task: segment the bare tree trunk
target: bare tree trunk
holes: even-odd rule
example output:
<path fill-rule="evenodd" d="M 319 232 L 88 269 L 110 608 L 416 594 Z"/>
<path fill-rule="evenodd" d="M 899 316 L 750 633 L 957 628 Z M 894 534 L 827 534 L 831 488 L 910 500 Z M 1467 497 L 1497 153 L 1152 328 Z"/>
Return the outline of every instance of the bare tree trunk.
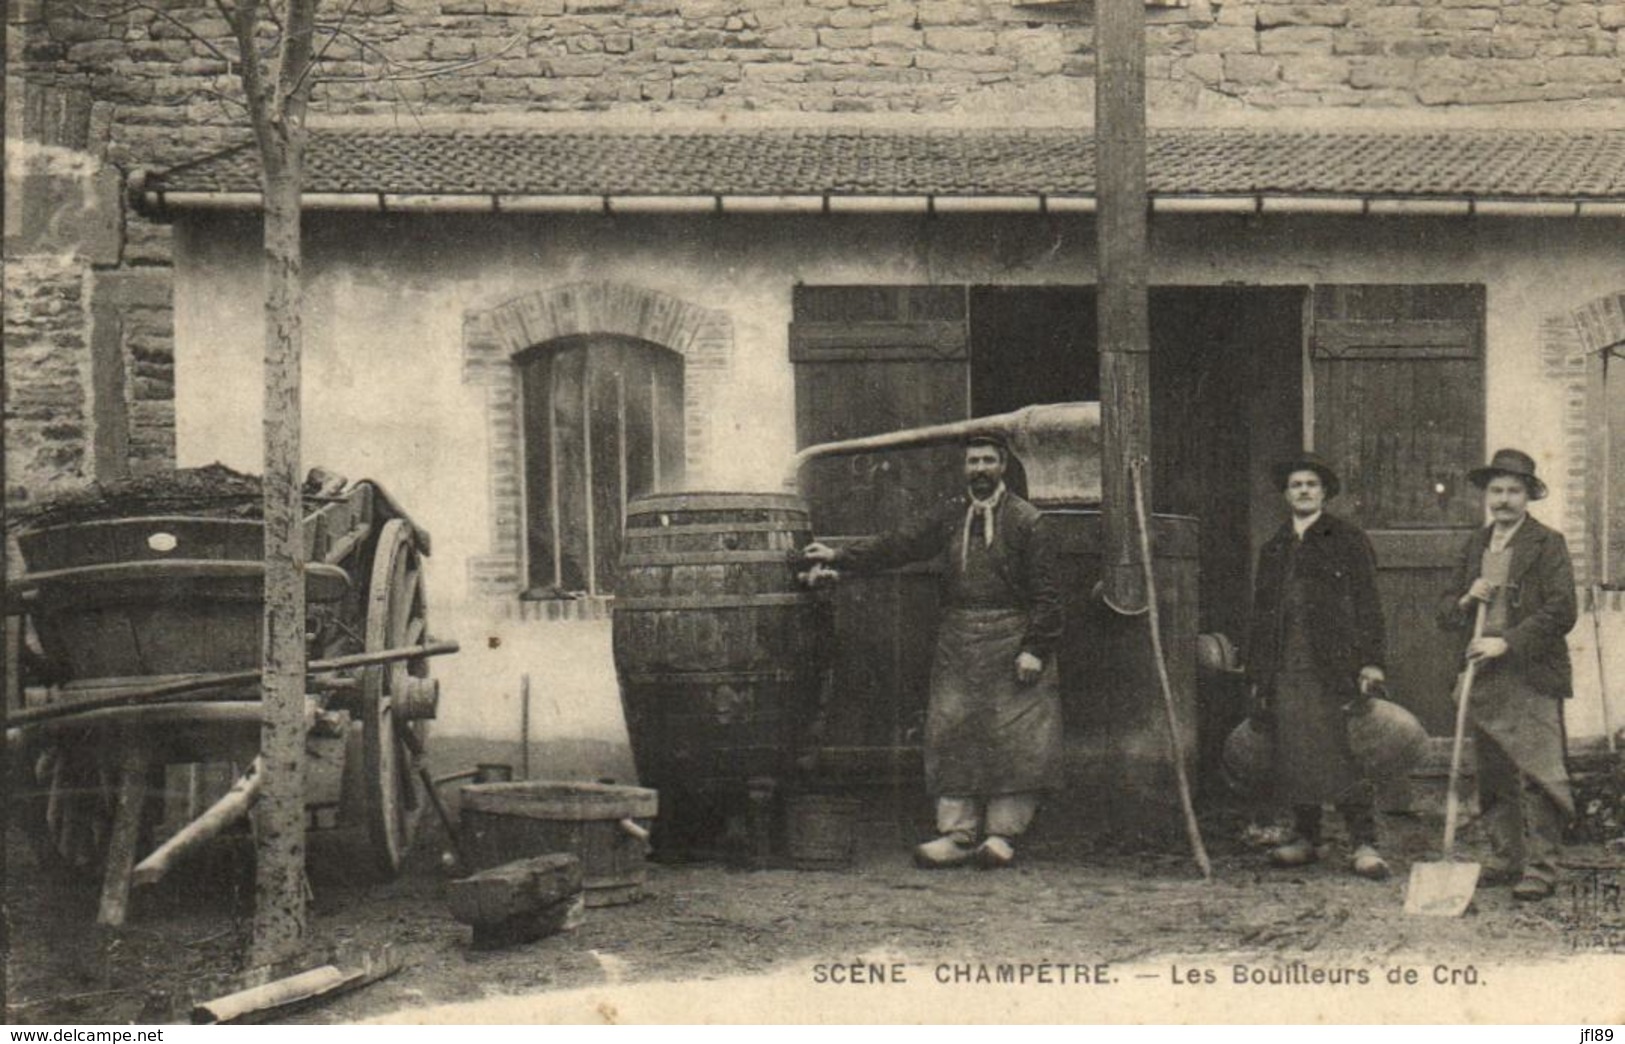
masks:
<path fill-rule="evenodd" d="M 306 926 L 303 767 L 305 748 L 305 597 L 300 468 L 302 291 L 301 202 L 316 0 L 285 0 L 275 64 L 268 66 L 256 42 L 261 15 L 267 13 L 259 0 L 238 0 L 232 11 L 245 93 L 261 160 L 265 288 L 264 449 L 265 615 L 263 657 L 262 789 L 254 820 L 257 835 L 254 927 L 248 965 L 262 965 L 292 956 L 303 941 Z"/>
<path fill-rule="evenodd" d="M 262 794 L 256 809 L 257 842 L 255 912 L 251 965 L 265 964 L 292 955 L 305 932 L 305 816 L 303 792 L 305 721 L 305 591 L 300 482 L 301 342 L 300 144 L 279 141 L 277 163 L 267 156 L 264 179 L 264 276 L 266 292 L 264 432 L 265 614 L 261 754 L 264 766 Z"/>

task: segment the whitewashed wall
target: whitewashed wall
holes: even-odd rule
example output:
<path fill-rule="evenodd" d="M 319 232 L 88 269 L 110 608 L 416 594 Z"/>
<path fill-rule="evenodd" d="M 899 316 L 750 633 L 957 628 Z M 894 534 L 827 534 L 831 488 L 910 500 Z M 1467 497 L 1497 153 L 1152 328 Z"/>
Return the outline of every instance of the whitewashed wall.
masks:
<path fill-rule="evenodd" d="M 661 218 L 313 215 L 307 221 L 308 316 L 305 373 L 305 460 L 383 482 L 436 538 L 429 578 L 435 632 L 462 641 L 464 652 L 435 668 L 447 685 L 439 734 L 501 738 L 515 735 L 518 677 L 529 672 L 536 700 L 533 735 L 623 739 L 606 622 L 522 622 L 504 619 L 471 595 L 466 564 L 489 549 L 489 481 L 483 392 L 461 377 L 463 316 L 521 294 L 585 280 L 632 284 L 730 315 L 735 327 L 735 357 L 718 397 L 709 457 L 691 466 L 689 488 L 773 490 L 794 447 L 794 389 L 786 339 L 794 283 L 1093 283 L 1093 223 L 1022 217 L 739 217 Z M 1487 285 L 1488 445 L 1520 445 L 1556 480 L 1571 466 L 1565 447 L 1566 392 L 1542 367 L 1542 322 L 1625 286 L 1625 229 L 1620 221 L 1355 218 L 1158 218 L 1153 222 L 1154 284 L 1479 283 Z M 176 332 L 178 459 L 183 467 L 215 461 L 258 471 L 260 458 L 260 322 L 255 222 L 250 219 L 188 217 L 181 222 L 177 253 Z M 1581 696 L 1569 710 L 1571 735 L 1601 735 L 1601 708 L 1589 619 L 1572 636 Z M 1609 622 L 1615 727 L 1625 718 L 1625 623 L 1616 611 Z M 1536 515 L 1554 526 L 1584 508 L 1556 481 Z"/>

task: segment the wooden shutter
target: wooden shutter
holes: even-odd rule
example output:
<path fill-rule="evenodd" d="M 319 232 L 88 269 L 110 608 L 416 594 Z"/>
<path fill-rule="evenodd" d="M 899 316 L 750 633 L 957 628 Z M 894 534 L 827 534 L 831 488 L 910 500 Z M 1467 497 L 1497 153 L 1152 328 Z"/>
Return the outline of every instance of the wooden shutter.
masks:
<path fill-rule="evenodd" d="M 966 418 L 968 414 L 968 343 L 963 287 L 796 287 L 789 348 L 796 375 L 797 439 L 799 447 Z M 810 502 L 815 528 L 828 535 L 855 535 L 885 530 L 957 491 L 960 451 L 954 446 L 833 458 L 812 463 L 803 473 L 803 492 Z"/>
<path fill-rule="evenodd" d="M 1437 734 L 1448 734 L 1454 722 L 1450 694 L 1456 671 L 1456 642 L 1437 631 L 1432 614 L 1461 546 L 1482 518 L 1481 497 L 1466 475 L 1485 460 L 1484 287 L 1477 285 L 1345 285 L 1314 288 L 1309 330 L 1314 447 L 1337 468 L 1344 490 L 1329 509 L 1365 527 L 1376 549 L 1386 622 L 1391 689 Z"/>
<path fill-rule="evenodd" d="M 796 384 L 798 446 L 964 419 L 969 411 L 966 294 L 964 287 L 826 287 L 796 287 L 789 343 Z M 836 675 L 824 742 L 835 746 L 918 747 L 937 617 L 935 566 L 922 566 L 842 585 L 836 595 Z M 809 502 L 815 532 L 826 538 L 846 538 L 883 531 L 919 514 L 959 490 L 962 452 L 957 445 L 817 460 L 802 472 L 802 490 Z M 860 764 L 846 770 L 862 774 Z"/>

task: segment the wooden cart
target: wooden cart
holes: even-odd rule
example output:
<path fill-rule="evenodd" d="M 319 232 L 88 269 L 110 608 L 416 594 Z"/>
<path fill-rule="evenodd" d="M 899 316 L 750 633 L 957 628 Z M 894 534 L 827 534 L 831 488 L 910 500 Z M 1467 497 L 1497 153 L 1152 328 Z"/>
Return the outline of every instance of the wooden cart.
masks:
<path fill-rule="evenodd" d="M 263 611 L 263 523 L 256 518 L 140 514 L 51 525 L 18 533 L 17 546 L 26 570 L 7 586 L 7 741 L 14 755 L 16 811 L 47 873 L 102 874 L 101 923 L 122 924 L 131 884 L 155 883 L 182 856 L 245 817 L 257 794 Z M 328 496 L 306 496 L 307 690 L 306 806 L 308 827 L 331 832 L 376 872 L 389 876 L 401 867 L 426 798 L 417 770 L 427 720 L 435 716 L 439 693 L 426 658 L 457 650 L 428 636 L 421 559 L 429 553 L 430 539 L 375 482 L 342 486 Z M 155 848 L 160 822 L 185 824 Z"/>

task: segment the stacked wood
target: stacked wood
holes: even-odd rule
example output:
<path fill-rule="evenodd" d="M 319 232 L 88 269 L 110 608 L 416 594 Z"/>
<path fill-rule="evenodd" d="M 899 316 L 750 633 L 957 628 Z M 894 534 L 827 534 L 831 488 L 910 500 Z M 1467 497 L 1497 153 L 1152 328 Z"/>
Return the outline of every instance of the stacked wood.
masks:
<path fill-rule="evenodd" d="M 553 853 L 504 864 L 450 883 L 448 898 L 454 918 L 473 927 L 473 946 L 478 949 L 491 949 L 528 943 L 560 931 L 572 929 L 579 923 L 583 907 L 583 880 L 581 863 L 573 854 Z"/>

